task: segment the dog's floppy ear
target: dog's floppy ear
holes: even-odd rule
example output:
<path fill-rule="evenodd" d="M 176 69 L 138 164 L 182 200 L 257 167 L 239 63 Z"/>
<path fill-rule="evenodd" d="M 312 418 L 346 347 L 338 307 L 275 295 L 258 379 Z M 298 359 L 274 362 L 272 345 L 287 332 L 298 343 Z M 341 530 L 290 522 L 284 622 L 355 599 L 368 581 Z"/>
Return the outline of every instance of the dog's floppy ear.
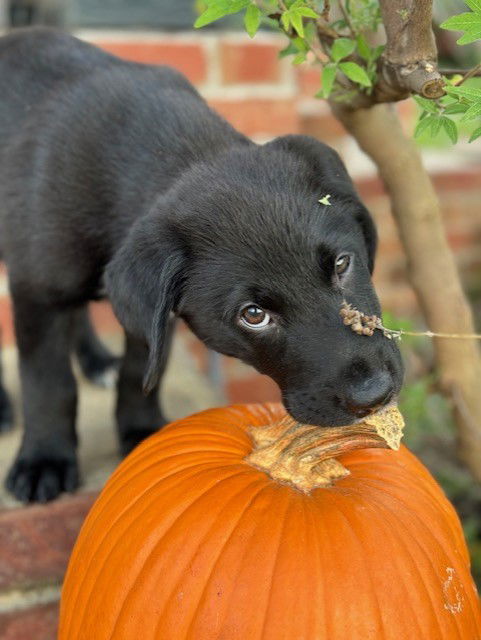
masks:
<path fill-rule="evenodd" d="M 374 269 L 374 265 L 378 239 L 376 227 L 368 210 L 360 203 L 356 201 L 356 211 L 355 218 L 362 230 L 367 251 L 368 259 L 368 265 L 369 271 L 372 275 Z"/>
<path fill-rule="evenodd" d="M 362 203 L 351 179 L 342 160 L 336 151 L 327 145 L 309 136 L 297 135 L 287 135 L 276 138 L 265 146 L 279 149 L 293 154 L 305 161 L 306 173 L 303 177 L 310 188 L 322 195 L 330 194 L 333 200 L 337 197 L 346 203 L 351 202 L 355 211 L 354 218 L 361 228 L 363 233 L 368 255 L 368 266 L 372 274 L 377 244 L 377 232 L 369 212 Z"/>
<path fill-rule="evenodd" d="M 127 332 L 146 341 L 149 347 L 149 357 L 143 383 L 145 393 L 150 392 L 157 384 L 167 353 L 170 316 L 177 306 L 185 273 L 186 258 L 174 233 L 166 228 L 159 222 L 158 217 L 146 216 L 137 221 L 132 227 L 125 240 L 105 270 L 105 284 L 107 293 L 117 317 Z"/>

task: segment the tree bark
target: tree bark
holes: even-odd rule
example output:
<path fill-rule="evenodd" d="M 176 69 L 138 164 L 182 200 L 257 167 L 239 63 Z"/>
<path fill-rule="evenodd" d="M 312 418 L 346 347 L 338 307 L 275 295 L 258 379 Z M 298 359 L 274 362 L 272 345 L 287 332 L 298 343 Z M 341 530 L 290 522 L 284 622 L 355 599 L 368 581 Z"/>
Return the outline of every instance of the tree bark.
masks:
<path fill-rule="evenodd" d="M 333 109 L 336 115 L 355 138 L 360 146 L 374 161 L 391 199 L 393 212 L 406 253 L 410 278 L 430 329 L 435 332 L 462 333 L 475 333 L 471 309 L 463 291 L 454 258 L 446 239 L 438 200 L 415 143 L 404 135 L 395 108 L 387 105 L 379 105 L 366 109 L 353 110 L 334 104 Z M 481 356 L 477 341 L 466 339 L 439 339 L 434 340 L 442 390 L 452 401 L 457 428 L 460 456 L 477 479 L 481 481 Z"/>
<path fill-rule="evenodd" d="M 443 86 L 444 82 L 437 68 L 437 51 L 432 26 L 432 0 L 380 0 L 380 4 L 387 38 L 386 47 L 379 66 L 379 73 L 384 82 L 379 81 L 379 84 L 386 84 L 392 91 L 404 89 L 408 93 L 416 93 L 428 98 L 436 98 L 442 96 L 444 92 Z"/>

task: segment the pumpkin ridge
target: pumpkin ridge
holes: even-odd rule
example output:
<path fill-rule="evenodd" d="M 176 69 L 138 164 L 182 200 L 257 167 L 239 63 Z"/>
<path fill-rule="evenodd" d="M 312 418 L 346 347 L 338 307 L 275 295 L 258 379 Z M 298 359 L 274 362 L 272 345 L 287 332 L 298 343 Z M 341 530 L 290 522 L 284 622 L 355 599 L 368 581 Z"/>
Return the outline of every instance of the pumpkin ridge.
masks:
<path fill-rule="evenodd" d="M 393 537 L 394 527 L 388 528 L 383 527 L 389 536 L 397 542 L 398 546 L 402 546 L 406 553 L 412 560 L 412 565 L 422 588 L 424 590 L 431 605 L 431 612 L 436 612 L 438 608 L 431 595 L 431 590 L 427 588 L 425 581 L 419 571 L 418 566 L 409 546 L 405 544 L 403 535 Z M 402 519 L 397 519 L 394 512 L 388 505 L 377 503 L 377 508 L 387 514 L 391 522 L 394 522 L 398 529 L 402 528 L 404 532 L 410 532 Z M 443 544 L 439 540 L 433 529 L 428 528 L 414 509 L 412 513 L 416 520 L 422 525 L 423 529 L 429 533 L 441 552 L 443 557 L 447 557 L 448 555 Z M 431 559 L 431 550 L 420 544 L 416 536 L 411 536 L 413 542 L 425 557 L 427 562 L 430 566 L 434 577 L 437 573 L 436 569 Z M 440 623 L 440 619 L 439 615 L 433 615 L 438 628 L 439 637 L 443 636 L 443 629 Z M 459 635 L 458 620 L 454 615 L 455 621 L 455 627 L 458 632 L 459 640 L 466 640 Z M 425 640 L 432 640 L 432 637 L 426 637 Z M 475 619 L 474 615 L 471 619 Z"/>
<path fill-rule="evenodd" d="M 278 563 L 278 559 L 282 540 L 282 535 L 285 529 L 288 514 L 291 502 L 291 498 L 290 494 L 287 494 L 289 498 L 286 502 L 286 504 L 280 528 L 278 533 L 276 549 L 273 553 L 273 560 L 270 583 L 270 589 L 268 590 L 267 601 L 264 607 L 264 617 L 259 638 L 264 638 L 264 632 L 267 624 L 268 614 L 272 600 L 272 594 L 275 574 Z"/>
<path fill-rule="evenodd" d="M 198 609 L 199 605 L 202 601 L 204 594 L 221 556 L 227 545 L 230 541 L 238 526 L 244 516 L 261 493 L 267 489 L 266 485 L 263 481 L 262 484 L 257 492 L 250 496 L 248 503 L 243 508 L 231 530 L 221 546 L 215 560 L 213 561 L 211 569 L 205 581 L 204 587 L 199 596 L 195 609 Z M 192 617 L 186 630 L 187 638 L 195 618 Z M 156 626 L 153 640 L 157 640 L 157 633 L 161 619 L 159 615 L 159 621 Z M 255 486 L 255 484 L 261 483 L 261 479 L 257 477 L 252 484 Z M 172 596 L 170 595 L 166 600 L 163 610 L 164 610 Z M 209 535 L 212 529 L 211 526 L 209 529 Z M 245 488 L 241 488 L 241 492 L 245 490 Z M 177 586 L 178 582 L 174 585 Z"/>
<path fill-rule="evenodd" d="M 461 532 L 461 527 L 457 513 L 449 502 L 444 494 L 442 494 L 443 500 L 441 500 L 441 495 L 436 496 L 431 491 L 427 491 L 425 487 L 420 487 L 416 484 L 412 483 L 408 485 L 400 480 L 396 481 L 391 477 L 390 485 L 399 489 L 404 489 L 410 485 L 418 497 L 422 496 L 428 504 L 432 505 L 434 502 L 438 511 L 441 510 L 445 516 L 444 520 L 446 525 L 449 529 L 451 536 L 455 538 L 460 545 L 460 551 L 463 555 L 464 562 L 470 563 L 469 554 L 465 540 Z M 364 478 L 362 483 L 374 490 L 382 492 L 390 498 L 395 496 L 404 506 L 405 503 L 394 495 L 385 491 L 383 480 L 371 476 L 368 478 Z M 432 483 L 436 482 L 431 477 Z"/>
<path fill-rule="evenodd" d="M 139 503 L 143 496 L 149 491 L 154 489 L 166 479 L 162 478 L 149 487 L 146 491 L 142 492 L 135 500 L 124 507 L 118 518 L 111 522 L 110 531 L 104 531 L 104 535 L 100 537 L 100 540 L 96 546 L 95 552 L 91 553 L 89 564 L 87 564 L 83 579 L 80 582 L 77 593 L 81 591 L 86 578 L 89 577 L 91 565 L 96 564 L 98 555 L 101 551 L 107 537 L 113 529 L 119 522 L 122 516 L 127 510 L 131 511 L 133 507 Z M 146 505 L 141 513 L 136 515 L 136 519 L 140 517 L 150 509 L 152 504 L 157 500 L 157 496 L 153 496 L 152 500 Z M 202 474 L 204 470 L 202 470 L 187 476 L 185 479 L 190 480 L 198 475 Z M 114 552 L 114 548 L 110 550 L 104 558 L 104 563 L 107 563 L 109 559 Z M 177 471 L 166 477 L 171 478 L 183 471 Z M 111 496 L 112 491 L 108 491 L 108 498 L 111 502 L 112 498 L 117 496 Z M 92 593 L 92 589 L 87 598 L 87 603 L 89 603 Z M 232 474 L 232 476 L 238 475 L 242 475 L 242 470 L 237 473 Z M 210 488 L 214 488 L 218 482 L 214 481 Z M 72 609 L 72 614 L 77 609 L 76 605 Z M 86 606 L 85 614 L 89 608 Z M 83 623 L 83 618 L 78 622 Z M 128 530 L 130 524 L 125 527 Z M 183 469 L 184 472 L 188 466 Z M 92 584 L 92 588 L 96 585 Z M 81 627 L 81 623 L 77 626 Z M 75 605 L 79 604 L 76 601 Z M 186 509 L 190 506 L 189 504 Z"/>
<path fill-rule="evenodd" d="M 289 510 L 289 506 L 292 500 L 292 496 L 288 493 L 283 493 L 285 504 L 283 513 L 284 517 L 279 519 L 281 522 L 279 538 L 285 527 L 286 514 Z M 204 597 L 208 585 L 210 584 L 213 572 L 219 566 L 223 553 L 218 556 L 215 562 L 211 573 L 199 600 L 199 604 Z M 250 542 L 255 538 L 256 533 L 259 528 L 258 524 L 250 536 L 248 541 L 244 544 L 241 556 L 241 559 L 244 559 L 249 549 Z M 234 594 L 234 590 L 231 590 L 225 609 L 228 610 Z M 268 493 L 272 488 L 270 484 L 266 484 L 263 489 Z M 191 620 L 191 623 L 188 629 L 190 631 L 194 620 Z M 258 498 L 261 492 L 255 496 Z M 225 544 L 224 546 L 223 552 L 225 551 Z"/>
<path fill-rule="evenodd" d="M 380 605 L 378 596 L 374 587 L 371 573 L 368 565 L 365 560 L 363 553 L 362 544 L 360 543 L 359 536 L 353 531 L 352 522 L 346 514 L 343 508 L 343 503 L 346 498 L 351 502 L 354 501 L 352 494 L 347 496 L 343 496 L 343 500 L 334 500 L 332 495 L 328 494 L 328 498 L 331 502 L 335 502 L 335 508 L 337 513 L 344 519 L 351 534 L 351 538 L 355 543 L 356 547 L 360 550 L 359 557 L 362 558 L 362 562 L 365 569 L 365 573 L 368 577 L 369 586 L 372 598 L 376 603 L 376 607 L 378 615 L 379 627 L 376 631 L 379 633 L 385 633 L 385 625 Z M 357 525 L 357 517 L 355 522 Z"/>
<path fill-rule="evenodd" d="M 310 508 L 310 519 L 317 524 L 313 528 L 313 535 L 318 553 L 316 555 L 318 563 L 322 567 L 325 562 L 325 556 L 333 556 L 332 548 L 332 544 L 325 520 L 322 516 L 322 511 L 317 519 L 315 516 L 320 509 L 317 503 L 314 509 Z M 325 634 L 320 637 L 328 639 L 333 637 L 329 616 L 324 616 L 324 628 Z M 329 610 L 331 604 L 328 598 L 329 594 L 325 584 L 322 584 L 323 598 L 323 604 L 325 612 Z M 307 506 L 308 502 L 307 499 L 304 504 Z M 330 545 L 325 554 L 327 545 Z M 322 528 L 322 539 L 321 536 L 321 526 Z"/>
<path fill-rule="evenodd" d="M 425 522 L 419 517 L 417 511 L 411 510 L 409 506 L 400 498 L 396 495 L 386 491 L 383 485 L 379 481 L 379 486 L 370 482 L 368 480 L 364 483 L 371 488 L 377 491 L 381 494 L 388 497 L 389 500 L 394 500 L 401 505 L 405 509 L 407 509 L 414 514 L 417 520 L 425 530 L 431 533 L 432 530 L 426 526 Z M 458 520 L 458 526 L 455 530 L 450 527 L 450 532 L 456 539 L 456 543 L 461 543 L 464 549 L 464 541 L 461 534 L 460 525 Z M 450 516 L 458 518 L 454 508 Z M 431 507 L 430 500 L 426 499 L 426 504 Z M 437 542 L 441 545 L 439 538 L 435 535 Z M 443 525 L 449 526 L 444 520 L 443 521 Z M 384 505 L 384 501 L 376 504 Z M 353 489 L 353 492 L 358 492 L 358 489 Z"/>
<path fill-rule="evenodd" d="M 399 546 L 397 539 L 392 533 L 391 529 L 387 527 L 385 522 L 378 512 L 379 504 L 374 505 L 366 499 L 361 490 L 357 494 L 353 491 L 346 497 L 348 501 L 362 503 L 366 510 L 370 511 L 370 517 L 377 522 L 377 528 L 385 534 L 392 542 L 393 547 Z M 402 581 L 403 589 L 407 596 L 404 605 L 408 602 L 412 613 L 412 617 L 419 629 L 419 635 L 416 635 L 416 640 L 422 640 L 423 636 L 422 630 L 419 626 L 413 609 L 411 600 L 409 596 L 409 587 L 404 578 L 403 571 L 399 571 L 400 581 Z M 382 616 L 381 608 L 378 603 L 382 631 L 384 631 L 386 627 L 383 615 Z M 409 551 L 409 555 L 413 567 L 415 567 L 416 573 L 419 576 L 415 561 L 409 549 L 406 547 Z M 398 560 L 397 556 L 394 552 L 391 559 L 397 566 L 400 566 Z M 339 505 L 339 511 L 345 516 L 343 509 Z M 424 640 L 433 640 L 433 639 L 424 637 Z M 356 536 L 357 543 L 359 544 L 359 537 Z M 370 584 L 373 585 L 372 579 L 370 579 Z M 376 598 L 379 604 L 379 601 L 376 593 Z M 345 519 L 349 522 L 348 518 Z"/>

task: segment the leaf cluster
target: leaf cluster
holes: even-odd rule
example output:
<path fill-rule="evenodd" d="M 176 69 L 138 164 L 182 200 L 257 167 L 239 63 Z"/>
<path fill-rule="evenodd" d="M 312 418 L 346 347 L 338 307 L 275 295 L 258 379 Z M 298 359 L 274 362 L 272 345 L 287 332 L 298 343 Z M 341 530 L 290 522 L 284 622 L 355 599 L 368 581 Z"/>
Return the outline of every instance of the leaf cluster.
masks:
<path fill-rule="evenodd" d="M 465 0 L 465 3 L 472 11 L 456 15 L 449 18 L 440 25 L 443 29 L 458 31 L 464 31 L 464 34 L 457 40 L 457 44 L 462 45 L 472 43 L 481 38 L 481 0 Z"/>
<path fill-rule="evenodd" d="M 254 37 L 263 23 L 274 26 L 289 38 L 289 43 L 280 53 L 280 57 L 293 56 L 292 61 L 295 65 L 303 63 L 311 56 L 323 66 L 320 80 L 321 88 L 316 97 L 344 102 L 350 101 L 357 92 L 371 93 L 377 79 L 377 66 L 385 46 L 370 46 L 368 34 L 376 31 L 381 21 L 379 0 L 336 0 L 344 17 L 331 22 L 327 19 L 330 3 L 325 0 L 203 0 L 204 10 L 195 23 L 195 27 L 201 27 L 230 14 L 244 12 L 244 24 L 249 37 Z M 446 79 L 446 94 L 442 99 L 431 100 L 417 96 L 414 97 L 422 111 L 414 133 L 416 137 L 427 133 L 435 138 L 442 130 L 454 144 L 458 138 L 458 122 L 476 121 L 469 142 L 481 137 L 481 88 L 470 86 L 457 86 L 455 82 Z M 441 24 L 442 28 L 464 32 L 457 44 L 466 44 L 481 38 L 481 0 L 464 0 L 471 11 L 451 17 Z M 329 34 L 329 38 L 319 38 L 320 32 Z"/>
<path fill-rule="evenodd" d="M 347 100 L 352 96 L 352 89 L 346 79 L 361 91 L 370 92 L 376 80 L 376 63 L 384 47 L 371 47 L 364 36 L 362 30 L 376 30 L 380 22 L 379 0 L 345 0 L 347 12 L 346 18 L 327 24 L 322 23 L 326 6 L 323 0 L 205 0 L 205 9 L 194 24 L 196 28 L 202 27 L 227 15 L 245 10 L 244 17 L 244 24 L 249 37 L 254 37 L 263 22 L 272 23 L 272 15 L 278 18 L 274 23 L 290 40 L 288 46 L 280 53 L 281 57 L 293 55 L 293 64 L 300 64 L 306 61 L 309 51 L 316 51 L 318 61 L 323 63 L 322 88 L 317 97 L 328 98 L 336 87 L 336 99 Z M 317 32 L 319 21 L 335 35 L 331 46 L 320 45 Z M 322 51 L 322 61 L 318 51 Z"/>

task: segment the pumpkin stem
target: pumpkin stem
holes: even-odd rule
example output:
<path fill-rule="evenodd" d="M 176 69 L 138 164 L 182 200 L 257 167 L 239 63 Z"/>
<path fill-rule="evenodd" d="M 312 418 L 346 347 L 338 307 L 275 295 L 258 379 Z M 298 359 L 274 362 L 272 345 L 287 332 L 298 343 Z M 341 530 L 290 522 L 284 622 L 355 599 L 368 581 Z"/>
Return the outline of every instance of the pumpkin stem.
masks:
<path fill-rule="evenodd" d="M 298 423 L 289 416 L 277 423 L 262 427 L 251 428 L 249 432 L 254 442 L 254 449 L 245 459 L 247 463 L 265 472 L 276 481 L 289 484 L 306 493 L 315 488 L 332 486 L 337 480 L 349 475 L 349 471 L 335 458 L 341 454 L 363 448 L 399 448 L 404 421 L 396 406 L 390 406 L 350 426 L 327 428 Z"/>

